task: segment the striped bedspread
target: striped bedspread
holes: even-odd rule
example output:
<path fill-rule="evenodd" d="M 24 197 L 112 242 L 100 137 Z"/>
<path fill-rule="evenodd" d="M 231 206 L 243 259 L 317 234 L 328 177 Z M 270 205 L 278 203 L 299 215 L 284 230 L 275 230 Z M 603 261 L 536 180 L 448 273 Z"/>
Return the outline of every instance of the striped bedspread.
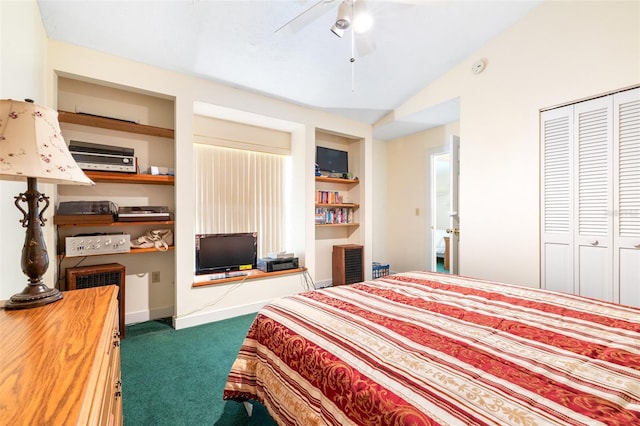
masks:
<path fill-rule="evenodd" d="M 432 273 L 414 272 L 389 276 L 377 280 L 309 292 L 277 300 L 260 311 L 250 329 L 229 374 L 223 399 L 261 401 L 280 425 L 558 425 L 640 425 L 640 310 L 578 297 L 523 287 Z"/>

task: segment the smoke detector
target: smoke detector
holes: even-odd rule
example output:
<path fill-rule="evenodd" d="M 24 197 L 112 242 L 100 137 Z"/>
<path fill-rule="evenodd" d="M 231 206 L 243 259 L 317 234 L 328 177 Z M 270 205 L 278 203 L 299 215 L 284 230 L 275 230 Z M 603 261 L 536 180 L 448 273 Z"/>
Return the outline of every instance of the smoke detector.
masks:
<path fill-rule="evenodd" d="M 481 59 L 475 62 L 474 62 L 471 68 L 471 71 L 475 74 L 479 74 L 483 72 L 486 67 L 486 61 L 485 59 Z"/>

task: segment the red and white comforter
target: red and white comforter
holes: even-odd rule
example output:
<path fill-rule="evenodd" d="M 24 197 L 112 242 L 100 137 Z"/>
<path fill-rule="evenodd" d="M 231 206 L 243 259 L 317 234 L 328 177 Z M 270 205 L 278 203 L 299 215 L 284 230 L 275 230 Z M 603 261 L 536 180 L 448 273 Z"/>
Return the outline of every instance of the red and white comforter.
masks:
<path fill-rule="evenodd" d="M 357 284 L 314 291 L 280 299 L 262 309 L 252 325 L 228 377 L 223 399 L 254 399 L 262 402 L 280 425 L 545 425 L 560 424 L 583 425 L 640 425 L 640 310 L 574 296 L 511 285 L 431 273 L 411 272 Z"/>

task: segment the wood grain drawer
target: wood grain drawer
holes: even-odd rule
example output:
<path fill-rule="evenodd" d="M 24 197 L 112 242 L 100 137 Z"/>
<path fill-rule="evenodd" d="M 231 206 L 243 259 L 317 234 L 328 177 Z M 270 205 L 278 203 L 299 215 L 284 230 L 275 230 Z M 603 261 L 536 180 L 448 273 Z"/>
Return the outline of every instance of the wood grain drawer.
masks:
<path fill-rule="evenodd" d="M 103 350 L 97 363 L 100 367 L 99 379 L 96 388 L 92 404 L 92 415 L 97 417 L 92 419 L 92 424 L 109 425 L 118 425 L 122 424 L 122 418 L 117 418 L 113 415 L 117 410 L 117 404 L 121 404 L 120 377 L 120 340 L 118 306 L 116 304 L 110 308 L 109 327 L 105 327 L 105 333 L 101 338 L 101 346 Z"/>
<path fill-rule="evenodd" d="M 15 425 L 85 425 L 122 424 L 122 399 L 115 389 L 120 375 L 120 353 L 118 333 L 118 307 L 116 286 L 104 286 L 63 292 L 63 300 L 44 306 L 25 310 L 0 311 L 0 328 L 3 342 L 0 346 L 0 393 L 3 402 L 0 406 L 0 423 Z"/>
<path fill-rule="evenodd" d="M 101 424 L 106 425 L 122 425 L 122 403 L 120 359 L 120 339 L 118 314 L 116 314 L 112 328 L 111 339 L 108 345 L 107 352 L 108 356 L 105 357 L 105 362 L 107 366 L 106 380 L 105 380 L 102 398 L 102 404 L 100 409 L 101 415 Z"/>

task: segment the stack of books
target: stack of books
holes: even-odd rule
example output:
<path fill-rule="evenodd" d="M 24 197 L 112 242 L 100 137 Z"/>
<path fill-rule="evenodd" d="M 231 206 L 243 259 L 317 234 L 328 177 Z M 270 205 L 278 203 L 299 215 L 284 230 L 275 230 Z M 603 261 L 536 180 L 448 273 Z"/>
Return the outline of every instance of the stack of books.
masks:
<path fill-rule="evenodd" d="M 343 204 L 343 195 L 336 191 L 322 191 L 318 190 L 316 193 L 316 204 Z"/>
<path fill-rule="evenodd" d="M 353 209 L 349 208 L 317 208 L 315 216 L 315 224 L 344 224 L 353 223 Z"/>

